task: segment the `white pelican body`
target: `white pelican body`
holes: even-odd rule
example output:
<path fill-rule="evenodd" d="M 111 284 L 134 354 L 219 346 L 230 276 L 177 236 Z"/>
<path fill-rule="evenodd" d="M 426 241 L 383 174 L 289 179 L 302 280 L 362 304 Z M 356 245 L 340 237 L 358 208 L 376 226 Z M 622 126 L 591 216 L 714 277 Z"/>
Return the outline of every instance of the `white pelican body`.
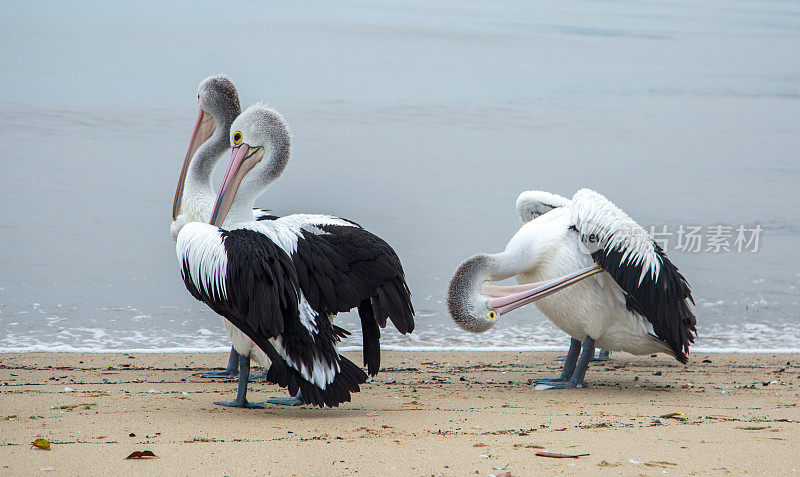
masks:
<path fill-rule="evenodd" d="M 598 347 L 612 351 L 623 351 L 639 355 L 663 352 L 672 354 L 668 346 L 662 341 L 655 339 L 652 324 L 636 312 L 629 311 L 626 307 L 625 293 L 608 273 L 602 273 L 534 302 L 535 306 L 560 329 L 581 342 L 587 336 L 594 339 Z M 556 208 L 527 223 L 511 238 L 504 253 L 521 255 L 526 264 L 535 263 L 532 267 L 525 266 L 517 277 L 518 283 L 523 284 L 546 281 L 585 268 L 594 266 L 591 256 L 582 250 L 576 232 L 570 229 L 570 210 L 566 208 Z"/>
<path fill-rule="evenodd" d="M 482 332 L 494 326 L 499 316 L 532 302 L 559 328 L 573 337 L 561 377 L 555 380 L 537 380 L 551 387 L 582 387 L 584 373 L 597 345 L 608 351 L 620 350 L 640 355 L 664 351 L 685 364 L 689 346 L 694 339 L 696 320 L 688 305 L 692 295 L 687 282 L 643 228 L 603 196 L 586 188 L 577 192 L 571 200 L 552 194 L 535 191 L 521 195 L 516 205 L 524 224 L 499 254 L 479 254 L 462 263 L 451 280 L 448 296 L 448 308 L 457 325 L 469 331 Z M 489 281 L 515 277 L 520 285 L 510 287 L 493 285 Z"/>

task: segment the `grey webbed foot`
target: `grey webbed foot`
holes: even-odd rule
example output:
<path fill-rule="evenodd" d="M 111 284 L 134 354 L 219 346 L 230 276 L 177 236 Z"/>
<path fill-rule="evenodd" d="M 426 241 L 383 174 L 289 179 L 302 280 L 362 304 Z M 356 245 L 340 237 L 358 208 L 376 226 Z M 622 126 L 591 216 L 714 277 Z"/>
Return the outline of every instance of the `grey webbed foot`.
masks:
<path fill-rule="evenodd" d="M 223 379 L 234 380 L 238 379 L 238 370 L 227 370 L 217 372 L 209 372 L 193 373 L 192 376 L 204 378 L 214 378 Z"/>
<path fill-rule="evenodd" d="M 575 382 L 571 381 L 556 382 L 546 383 L 540 383 L 534 388 L 537 390 L 560 389 L 581 388 L 586 386 L 583 381 Z"/>
<path fill-rule="evenodd" d="M 246 400 L 241 402 L 237 400 L 232 401 L 214 401 L 214 405 L 215 404 L 228 407 L 255 408 L 260 409 L 265 407 L 265 403 L 254 402 L 250 402 Z"/>
<path fill-rule="evenodd" d="M 594 356 L 595 348 L 595 342 L 592 338 L 587 336 L 582 343 L 578 340 L 572 339 L 570 347 L 564 367 L 561 378 L 548 382 L 540 382 L 534 389 L 538 390 L 559 389 L 581 388 L 585 387 L 584 378 L 587 367 Z"/>
<path fill-rule="evenodd" d="M 273 397 L 267 400 L 268 403 L 281 405 L 292 406 L 297 406 L 305 404 L 302 399 L 302 395 L 300 391 L 298 391 L 297 395 L 293 397 Z"/>
<path fill-rule="evenodd" d="M 549 384 L 566 382 L 566 379 L 560 378 L 534 378 L 528 379 L 528 384 Z"/>
<path fill-rule="evenodd" d="M 299 406 L 305 404 L 302 400 L 296 397 L 272 397 L 267 400 L 268 403 L 289 406 Z"/>

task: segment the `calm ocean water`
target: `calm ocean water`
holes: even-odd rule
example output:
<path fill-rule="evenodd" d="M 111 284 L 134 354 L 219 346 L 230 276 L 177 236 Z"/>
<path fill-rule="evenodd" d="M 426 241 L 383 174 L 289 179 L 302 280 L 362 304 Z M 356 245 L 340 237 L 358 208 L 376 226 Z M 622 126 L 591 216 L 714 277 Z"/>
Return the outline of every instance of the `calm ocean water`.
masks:
<path fill-rule="evenodd" d="M 585 1 L 409 2 L 233 2 L 5 2 L 0 17 L 0 217 L 0 351 L 47 350 L 226 350 L 229 344 L 218 317 L 188 295 L 180 279 L 169 229 L 172 194 L 195 115 L 195 86 L 207 75 L 225 72 L 235 80 L 245 105 L 264 99 L 284 114 L 294 134 L 294 156 L 283 177 L 256 204 L 282 213 L 327 212 L 356 220 L 391 243 L 403 260 L 418 312 L 416 333 L 406 338 L 387 328 L 383 342 L 394 348 L 547 349 L 566 346 L 568 339 L 534 309 L 511 313 L 491 332 L 475 336 L 454 328 L 442 301 L 449 277 L 462 260 L 478 251 L 498 252 L 519 226 L 513 205 L 519 191 L 536 188 L 569 195 L 582 186 L 602 192 L 641 223 L 666 234 L 668 253 L 693 285 L 700 335 L 696 350 L 800 351 L 800 155 L 800 10 L 794 1 L 687 1 L 679 2 Z M 679 229 L 700 226 L 701 251 L 677 250 Z M 757 243 L 736 251 L 737 227 L 760 230 Z M 358 321 L 345 315 L 343 325 L 355 332 L 346 345 L 360 344 Z M 732 249 L 714 253 L 713 234 Z"/>

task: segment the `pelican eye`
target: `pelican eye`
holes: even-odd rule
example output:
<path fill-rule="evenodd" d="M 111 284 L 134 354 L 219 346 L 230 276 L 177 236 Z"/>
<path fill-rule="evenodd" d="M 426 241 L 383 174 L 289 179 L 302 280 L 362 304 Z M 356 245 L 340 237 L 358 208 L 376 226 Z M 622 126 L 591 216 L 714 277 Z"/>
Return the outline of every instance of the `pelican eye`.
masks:
<path fill-rule="evenodd" d="M 497 317 L 497 312 L 494 310 L 488 310 L 486 314 L 486 318 L 489 320 L 495 320 Z"/>
<path fill-rule="evenodd" d="M 233 135 L 233 140 L 234 144 L 239 145 L 242 141 L 242 137 L 243 139 L 242 133 L 238 131 L 236 131 Z"/>

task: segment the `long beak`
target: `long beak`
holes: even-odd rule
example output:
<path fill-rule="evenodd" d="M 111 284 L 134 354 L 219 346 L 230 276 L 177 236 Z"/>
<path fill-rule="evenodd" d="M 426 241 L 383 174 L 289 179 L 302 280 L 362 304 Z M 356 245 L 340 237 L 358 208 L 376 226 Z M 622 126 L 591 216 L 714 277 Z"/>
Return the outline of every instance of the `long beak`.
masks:
<path fill-rule="evenodd" d="M 173 204 L 172 217 L 174 221 L 180 212 L 183 191 L 185 186 L 185 181 L 189 166 L 194 155 L 197 150 L 214 132 L 216 128 L 216 123 L 212 116 L 204 111 L 202 108 L 199 108 L 198 116 L 190 138 L 189 146 L 181 170 Z"/>
<path fill-rule="evenodd" d="M 214 207 L 210 223 L 215 226 L 220 227 L 228 213 L 236 195 L 239 186 L 244 177 L 262 158 L 265 152 L 263 147 L 252 148 L 246 144 L 242 144 L 233 148 L 231 156 L 217 200 Z"/>
<path fill-rule="evenodd" d="M 482 285 L 481 292 L 484 296 L 490 297 L 488 301 L 489 306 L 501 315 L 545 297 L 579 282 L 591 276 L 604 271 L 601 266 L 594 266 L 551 280 L 521 285 L 509 286 L 494 285 L 486 282 Z"/>

